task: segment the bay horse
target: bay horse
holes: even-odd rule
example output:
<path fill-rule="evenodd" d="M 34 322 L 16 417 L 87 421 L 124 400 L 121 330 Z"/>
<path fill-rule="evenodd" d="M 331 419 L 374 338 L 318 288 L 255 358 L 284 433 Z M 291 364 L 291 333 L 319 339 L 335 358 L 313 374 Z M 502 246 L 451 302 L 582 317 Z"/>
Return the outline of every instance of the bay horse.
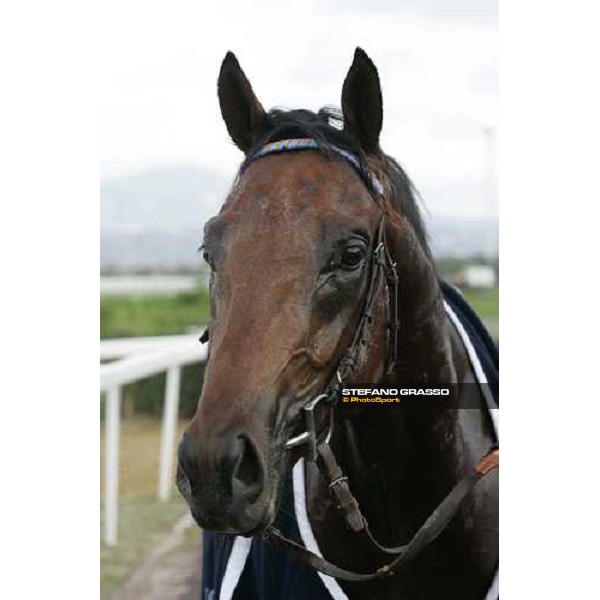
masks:
<path fill-rule="evenodd" d="M 452 599 L 469 600 L 486 598 L 498 565 L 498 492 L 497 450 L 487 451 L 498 441 L 484 388 L 477 387 L 475 402 L 463 409 L 461 393 L 475 386 L 479 376 L 459 324 L 446 306 L 448 288 L 438 277 L 412 184 L 400 165 L 380 149 L 383 108 L 379 74 L 371 59 L 358 47 L 342 88 L 341 110 L 264 110 L 233 53 L 227 53 L 220 70 L 217 95 L 229 136 L 246 157 L 220 213 L 205 224 L 202 252 L 210 268 L 211 321 L 207 330 L 209 353 L 199 405 L 179 446 L 177 484 L 199 526 L 219 537 L 205 539 L 222 546 L 229 539 L 253 539 L 263 557 L 270 547 L 278 561 L 267 564 L 264 576 L 279 581 L 282 568 L 295 581 L 315 569 L 323 573 L 322 597 L 381 600 Z M 351 410 L 336 402 L 342 381 L 398 386 L 454 385 L 458 391 L 447 406 L 422 409 L 413 402 L 388 410 Z M 278 529 L 280 520 L 293 516 L 286 499 L 292 466 L 296 477 L 298 467 L 317 553 L 288 538 Z M 267 594 L 259 584 L 239 598 L 317 598 L 317 591 L 298 594 L 290 583 Z M 205 598 L 239 597 L 218 589 L 205 585 Z"/>

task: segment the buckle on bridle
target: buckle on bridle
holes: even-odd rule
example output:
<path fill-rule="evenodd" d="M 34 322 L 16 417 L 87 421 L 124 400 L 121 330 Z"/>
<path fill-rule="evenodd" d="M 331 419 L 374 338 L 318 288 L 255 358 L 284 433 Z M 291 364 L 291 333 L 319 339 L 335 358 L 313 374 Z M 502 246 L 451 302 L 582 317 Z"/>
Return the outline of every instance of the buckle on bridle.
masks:
<path fill-rule="evenodd" d="M 307 459 L 313 462 L 317 460 L 318 455 L 317 448 L 318 444 L 314 411 L 317 405 L 322 401 L 330 397 L 331 394 L 323 393 L 308 402 L 302 409 L 305 419 L 306 431 L 289 439 L 285 444 L 284 448 L 287 450 L 307 443 L 308 447 Z M 329 444 L 333 430 L 333 410 L 330 410 L 330 418 L 328 431 L 325 438 L 325 442 Z"/>

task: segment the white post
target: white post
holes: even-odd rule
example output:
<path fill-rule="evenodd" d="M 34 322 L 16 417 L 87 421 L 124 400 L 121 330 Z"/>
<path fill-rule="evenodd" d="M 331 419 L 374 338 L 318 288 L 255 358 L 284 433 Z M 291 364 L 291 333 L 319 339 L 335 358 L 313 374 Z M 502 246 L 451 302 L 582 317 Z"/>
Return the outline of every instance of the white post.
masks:
<path fill-rule="evenodd" d="M 167 371 L 165 391 L 165 399 L 163 411 L 159 477 L 158 496 L 161 501 L 165 501 L 169 499 L 172 487 L 174 449 L 177 423 L 180 383 L 180 365 L 170 366 Z"/>
<path fill-rule="evenodd" d="M 105 516 L 104 520 L 105 536 L 105 543 L 109 546 L 116 546 L 118 530 L 118 500 L 119 466 L 119 435 L 120 421 L 121 387 L 117 385 L 108 389 L 106 400 L 105 431 Z"/>

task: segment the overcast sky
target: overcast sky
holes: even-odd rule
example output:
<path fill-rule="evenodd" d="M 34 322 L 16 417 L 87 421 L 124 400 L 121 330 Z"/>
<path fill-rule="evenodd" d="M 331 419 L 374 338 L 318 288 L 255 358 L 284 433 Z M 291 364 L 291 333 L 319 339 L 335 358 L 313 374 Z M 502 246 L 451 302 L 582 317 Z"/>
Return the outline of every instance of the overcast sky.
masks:
<path fill-rule="evenodd" d="M 104 41 L 101 69 L 101 173 L 104 180 L 166 163 L 190 163 L 232 177 L 242 156 L 229 140 L 217 106 L 216 81 L 221 61 L 227 49 L 234 51 L 264 107 L 317 108 L 323 105 L 339 104 L 342 84 L 357 44 L 363 47 L 377 65 L 382 83 L 384 104 L 383 149 L 397 158 L 413 178 L 431 214 L 477 217 L 496 213 L 495 171 L 486 168 L 485 126 L 496 132 L 498 100 L 498 49 L 497 2 L 493 0 L 368 0 L 335 0 L 280 2 L 219 1 L 210 3 L 173 1 L 156 2 L 109 2 L 103 18 Z"/>

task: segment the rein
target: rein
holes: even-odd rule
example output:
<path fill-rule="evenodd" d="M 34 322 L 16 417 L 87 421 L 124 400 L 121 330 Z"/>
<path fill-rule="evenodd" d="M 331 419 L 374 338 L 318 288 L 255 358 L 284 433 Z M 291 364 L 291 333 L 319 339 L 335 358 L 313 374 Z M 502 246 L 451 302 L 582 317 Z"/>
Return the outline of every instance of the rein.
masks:
<path fill-rule="evenodd" d="M 301 562 L 324 574 L 346 581 L 355 582 L 365 582 L 388 578 L 398 573 L 400 569 L 416 557 L 443 532 L 469 494 L 481 479 L 499 467 L 499 448 L 493 447 L 454 487 L 431 514 L 407 544 L 396 548 L 389 548 L 382 546 L 373 538 L 365 518 L 360 513 L 355 499 L 348 490 L 349 496 L 355 505 L 354 509 L 362 521 L 361 531 L 365 534 L 370 542 L 381 552 L 398 555 L 396 559 L 383 565 L 371 573 L 359 573 L 341 568 L 297 543 L 285 537 L 274 527 L 267 528 L 263 534 L 263 538 L 270 541 L 273 545 L 286 549 Z M 334 457 L 327 443 L 323 446 L 321 456 L 325 456 L 329 453 Z M 338 508 L 344 512 L 344 508 L 338 504 Z M 340 466 L 335 464 L 341 475 Z M 339 494 L 333 494 L 339 499 Z"/>
<path fill-rule="evenodd" d="M 334 375 L 322 394 L 312 399 L 302 407 L 305 431 L 289 439 L 283 447 L 287 450 L 306 445 L 306 459 L 316 463 L 327 483 L 330 493 L 350 529 L 355 533 L 363 535 L 378 552 L 397 556 L 394 560 L 383 565 L 371 573 L 359 573 L 341 568 L 284 536 L 273 526 L 267 527 L 261 534 L 263 539 L 288 551 L 300 561 L 322 573 L 345 581 L 364 582 L 390 577 L 417 556 L 444 531 L 470 493 L 481 479 L 499 467 L 499 449 L 495 445 L 479 461 L 452 489 L 438 505 L 407 544 L 397 547 L 387 547 L 379 543 L 371 533 L 368 523 L 348 485 L 348 481 L 337 461 L 330 445 L 334 427 L 334 411 L 342 384 L 351 374 L 359 362 L 361 349 L 365 346 L 367 328 L 372 323 L 374 306 L 380 289 L 385 282 L 388 292 L 388 338 L 385 374 L 389 375 L 394 372 L 397 360 L 397 345 L 400 326 L 398 311 L 398 274 L 385 240 L 385 219 L 383 214 L 377 231 L 370 263 L 370 278 L 359 322 L 351 343 L 338 362 Z M 242 169 L 254 160 L 274 153 L 324 148 L 316 139 L 300 138 L 277 141 L 267 144 L 247 158 Z M 356 156 L 339 147 L 328 144 L 326 148 L 344 159 L 356 170 L 376 199 L 383 195 L 383 187 L 380 181 L 364 167 Z M 320 405 L 327 406 L 329 411 L 328 428 L 322 440 L 318 439 L 314 410 Z M 208 341 L 208 329 L 201 338 L 201 342 Z"/>

